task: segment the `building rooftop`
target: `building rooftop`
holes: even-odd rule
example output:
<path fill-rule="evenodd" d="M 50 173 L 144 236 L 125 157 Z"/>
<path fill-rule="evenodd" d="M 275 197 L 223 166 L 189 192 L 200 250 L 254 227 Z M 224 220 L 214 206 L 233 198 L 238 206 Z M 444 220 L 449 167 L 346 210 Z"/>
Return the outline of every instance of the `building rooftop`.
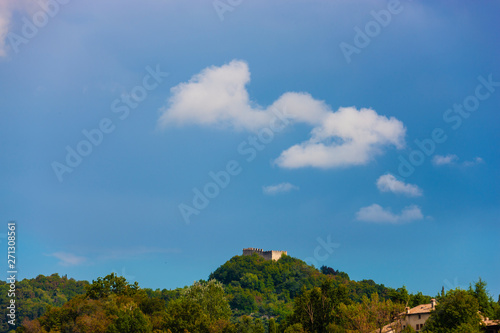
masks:
<path fill-rule="evenodd" d="M 433 309 L 432 303 L 428 303 L 430 304 L 422 304 L 408 310 L 407 310 L 406 314 L 417 314 L 430 313 Z"/>

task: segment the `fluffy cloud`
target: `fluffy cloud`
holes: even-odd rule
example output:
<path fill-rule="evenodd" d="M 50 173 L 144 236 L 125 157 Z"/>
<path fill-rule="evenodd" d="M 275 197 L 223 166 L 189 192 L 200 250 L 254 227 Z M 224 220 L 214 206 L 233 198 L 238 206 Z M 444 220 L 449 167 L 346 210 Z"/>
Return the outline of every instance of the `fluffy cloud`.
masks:
<path fill-rule="evenodd" d="M 403 182 L 398 180 L 391 174 L 386 174 L 379 177 L 376 184 L 378 188 L 381 192 L 392 192 L 398 194 L 404 194 L 408 196 L 422 196 L 422 190 L 416 185 L 410 184 L 406 184 Z"/>
<path fill-rule="evenodd" d="M 81 264 L 87 260 L 87 258 L 79 256 L 77 256 L 73 254 L 65 252 L 56 252 L 49 255 L 50 256 L 54 257 L 60 260 L 59 264 L 63 266 L 73 266 Z"/>
<path fill-rule="evenodd" d="M 292 190 L 297 190 L 300 188 L 296 186 L 286 182 L 287 183 L 281 183 L 276 185 L 264 186 L 263 189 L 264 194 L 273 195 L 280 193 L 289 192 Z"/>
<path fill-rule="evenodd" d="M 380 115 L 371 109 L 348 107 L 334 111 L 322 101 L 314 99 L 309 93 L 286 92 L 267 108 L 262 107 L 250 100 L 246 86 L 250 81 L 250 72 L 246 62 L 234 60 L 228 64 L 218 67 L 209 67 L 194 76 L 186 83 L 182 83 L 172 88 L 167 106 L 161 109 L 159 124 L 163 127 L 173 124 L 181 125 L 192 124 L 252 131 L 268 126 L 275 117 L 275 109 L 288 117 L 291 123 L 302 123 L 312 126 L 309 140 L 293 146 L 282 152 L 275 162 L 279 166 L 286 168 L 314 167 L 325 168 L 366 164 L 375 156 L 382 153 L 385 146 L 393 146 L 399 149 L 404 147 L 405 129 L 402 122 L 394 118 Z"/>
<path fill-rule="evenodd" d="M 253 130 L 266 125 L 270 119 L 268 114 L 257 106 L 252 107 L 245 86 L 250 80 L 250 73 L 246 63 L 239 61 L 234 61 L 224 66 L 206 68 L 200 73 L 191 78 L 189 82 L 179 84 L 171 89 L 172 96 L 169 100 L 169 106 L 163 110 L 160 119 L 160 123 L 163 127 L 169 123 L 211 125 Z"/>
<path fill-rule="evenodd" d="M 300 144 L 295 145 L 284 151 L 276 161 L 278 165 L 287 168 L 312 167 L 327 168 L 352 165 L 360 165 L 365 164 L 382 151 L 382 146 L 393 145 L 397 148 L 402 148 L 404 144 L 405 127 L 398 119 L 378 115 L 374 110 L 362 108 L 358 110 L 353 107 L 341 108 L 335 112 L 328 112 L 321 124 L 313 129 L 309 140 Z"/>
<path fill-rule="evenodd" d="M 360 221 L 378 223 L 389 223 L 396 224 L 414 221 L 423 219 L 423 215 L 420 208 L 417 206 L 413 205 L 405 207 L 400 214 L 394 214 L 389 210 L 384 208 L 377 204 L 373 204 L 373 205 L 361 208 L 356 214 L 356 219 Z"/>

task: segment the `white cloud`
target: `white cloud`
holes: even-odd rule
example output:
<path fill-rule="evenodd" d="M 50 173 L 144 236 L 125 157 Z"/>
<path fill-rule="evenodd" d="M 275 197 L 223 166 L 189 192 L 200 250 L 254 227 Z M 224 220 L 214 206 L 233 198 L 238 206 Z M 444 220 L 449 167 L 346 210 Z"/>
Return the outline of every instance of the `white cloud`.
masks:
<path fill-rule="evenodd" d="M 6 39 L 9 29 L 10 22 L 11 16 L 11 11 L 10 9 L 7 1 L 0 1 L 0 57 L 6 56 Z"/>
<path fill-rule="evenodd" d="M 296 186 L 286 182 L 285 183 L 281 183 L 276 185 L 264 186 L 263 189 L 264 194 L 273 195 L 280 193 L 289 192 L 293 190 L 297 190 L 300 188 Z"/>
<path fill-rule="evenodd" d="M 60 260 L 59 264 L 63 266 L 71 266 L 78 265 L 84 263 L 87 259 L 87 258 L 79 256 L 77 256 L 73 254 L 65 252 L 56 252 L 48 255 L 56 258 Z"/>
<path fill-rule="evenodd" d="M 398 194 L 404 194 L 410 196 L 422 196 L 422 190 L 416 185 L 410 184 L 406 184 L 403 182 L 398 180 L 391 174 L 386 174 L 379 177 L 376 184 L 378 188 L 381 192 L 392 192 Z"/>
<path fill-rule="evenodd" d="M 442 165 L 451 164 L 455 163 L 458 159 L 458 156 L 453 154 L 450 154 L 445 156 L 439 155 L 435 155 L 432 160 L 435 165 Z"/>
<path fill-rule="evenodd" d="M 185 124 L 213 125 L 223 127 L 233 127 L 237 129 L 244 129 L 253 130 L 263 126 L 270 121 L 269 114 L 257 107 L 252 108 L 245 86 L 250 80 L 250 74 L 247 64 L 241 61 L 232 61 L 231 63 L 218 67 L 213 66 L 205 69 L 200 73 L 192 77 L 189 82 L 180 84 L 172 88 L 168 108 L 163 108 L 159 123 L 164 126 L 170 123 Z"/>
<path fill-rule="evenodd" d="M 459 162 L 459 157 L 457 155 L 453 154 L 449 154 L 445 156 L 439 155 L 435 155 L 433 158 L 433 164 L 437 166 L 446 165 L 455 165 Z M 464 167 L 469 167 L 484 163 L 484 160 L 480 157 L 476 157 L 471 161 L 465 161 L 458 165 L 460 165 Z"/>
<path fill-rule="evenodd" d="M 382 153 L 382 146 L 393 145 L 397 148 L 404 147 L 405 128 L 401 122 L 393 117 L 389 118 L 377 114 L 374 110 L 363 108 L 359 110 L 353 107 L 341 108 L 335 112 L 328 112 L 321 125 L 314 128 L 311 133 L 311 137 L 308 141 L 295 145 L 284 151 L 276 161 L 278 165 L 287 168 L 311 167 L 328 168 L 344 166 L 366 164 L 376 155 Z"/>
<path fill-rule="evenodd" d="M 12 19 L 12 13 L 15 11 L 19 12 L 19 14 L 25 16 L 28 20 L 32 21 L 32 15 L 36 12 L 47 8 L 49 5 L 42 2 L 29 0 L 0 0 L 0 57 L 5 57 L 7 54 L 7 50 L 8 48 L 6 40 L 13 24 Z"/>
<path fill-rule="evenodd" d="M 279 166 L 286 168 L 314 167 L 325 168 L 365 164 L 382 152 L 384 146 L 394 146 L 399 149 L 404 147 L 404 138 L 406 130 L 401 121 L 377 114 L 374 110 L 363 108 L 359 110 L 354 107 L 347 107 L 334 111 L 322 101 L 314 99 L 309 93 L 286 92 L 267 108 L 262 107 L 250 100 L 246 86 L 250 81 L 250 72 L 246 62 L 234 60 L 228 64 L 218 67 L 213 66 L 205 69 L 193 77 L 186 83 L 182 83 L 172 88 L 167 107 L 162 108 L 159 123 L 162 127 L 172 124 L 182 125 L 191 124 L 254 131 L 270 125 L 275 116 L 272 110 L 278 110 L 286 115 L 294 123 L 304 123 L 313 127 L 309 140 L 293 146 L 282 152 L 275 162 Z"/>
<path fill-rule="evenodd" d="M 484 160 L 480 157 L 475 157 L 474 160 L 470 161 L 464 161 L 462 166 L 469 167 L 484 163 Z"/>
<path fill-rule="evenodd" d="M 420 208 L 415 205 L 408 206 L 403 209 L 400 214 L 394 214 L 389 210 L 384 208 L 377 204 L 373 204 L 373 205 L 361 208 L 356 214 L 356 219 L 360 221 L 378 223 L 388 223 L 397 224 L 419 220 L 423 219 L 423 215 Z"/>

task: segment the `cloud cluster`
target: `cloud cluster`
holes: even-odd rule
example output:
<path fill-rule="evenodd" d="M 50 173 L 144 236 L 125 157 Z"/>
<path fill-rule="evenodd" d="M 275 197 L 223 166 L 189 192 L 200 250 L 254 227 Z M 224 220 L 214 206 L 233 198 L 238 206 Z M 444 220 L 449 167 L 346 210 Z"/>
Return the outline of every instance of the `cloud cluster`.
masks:
<path fill-rule="evenodd" d="M 392 213 L 389 209 L 385 209 L 377 204 L 373 204 L 366 207 L 361 208 L 356 214 L 356 219 L 360 221 L 378 223 L 383 223 L 398 224 L 410 222 L 415 220 L 419 220 L 423 219 L 423 215 L 420 208 L 415 205 L 408 206 L 403 209 L 400 214 L 396 214 Z"/>
<path fill-rule="evenodd" d="M 446 155 L 436 155 L 434 156 L 432 161 L 434 165 L 438 166 L 447 165 L 455 165 L 458 163 L 459 159 L 458 155 L 453 154 L 450 154 Z M 485 162 L 484 161 L 481 157 L 476 157 L 471 161 L 465 161 L 460 164 L 461 166 L 468 167 L 474 166 Z"/>
<path fill-rule="evenodd" d="M 282 152 L 275 162 L 279 167 L 292 168 L 310 167 L 327 168 L 366 164 L 375 156 L 382 153 L 385 146 L 393 146 L 399 149 L 404 147 L 404 138 L 406 130 L 402 122 L 393 117 L 381 116 L 371 109 L 348 107 L 334 111 L 324 102 L 313 98 L 310 94 L 301 92 L 286 92 L 269 106 L 265 108 L 250 100 L 246 86 L 250 81 L 250 73 L 247 63 L 234 60 L 220 67 L 213 66 L 205 69 L 185 83 L 180 84 L 172 88 L 168 104 L 160 110 L 159 124 L 163 127 L 171 124 L 186 125 L 190 124 L 239 130 L 254 131 L 266 126 L 275 118 L 273 110 L 277 109 L 291 119 L 292 123 L 303 123 L 312 127 L 309 140 L 295 145 Z"/>
<path fill-rule="evenodd" d="M 264 186 L 263 188 L 263 192 L 264 194 L 273 195 L 280 193 L 284 193 L 289 192 L 293 190 L 297 190 L 300 188 L 287 182 L 284 183 L 281 183 L 276 185 Z"/>
<path fill-rule="evenodd" d="M 382 192 L 390 192 L 398 194 L 404 194 L 408 196 L 414 196 L 412 197 L 421 196 L 423 192 L 417 185 L 407 184 L 402 181 L 397 180 L 396 177 L 391 174 L 386 174 L 379 177 L 376 183 L 378 188 Z"/>
<path fill-rule="evenodd" d="M 256 132 L 263 128 L 268 127 L 275 118 L 276 110 L 287 118 L 291 124 L 304 124 L 311 127 L 309 138 L 286 149 L 274 160 L 275 164 L 283 168 L 296 168 L 311 167 L 324 169 L 368 164 L 376 156 L 382 154 L 387 147 L 404 148 L 406 130 L 402 122 L 395 118 L 378 114 L 375 110 L 367 108 L 344 107 L 334 110 L 323 101 L 315 99 L 309 94 L 304 92 L 286 92 L 268 106 L 264 107 L 251 100 L 246 87 L 250 81 L 250 72 L 246 62 L 234 60 L 220 67 L 214 66 L 206 68 L 186 82 L 179 84 L 171 89 L 171 95 L 166 105 L 160 109 L 161 114 L 158 122 L 161 127 L 176 125 L 181 126 L 190 125 L 207 126 L 232 130 Z M 372 222 L 401 223 L 423 218 L 419 207 L 407 206 L 398 216 L 377 205 L 360 208 L 357 214 L 358 220 Z M 414 196 L 422 196 L 422 190 L 417 186 L 399 181 L 392 175 L 388 174 L 379 178 L 377 185 L 380 190 Z M 288 192 L 299 188 L 289 183 L 283 183 L 263 187 L 263 193 L 269 195 Z"/>

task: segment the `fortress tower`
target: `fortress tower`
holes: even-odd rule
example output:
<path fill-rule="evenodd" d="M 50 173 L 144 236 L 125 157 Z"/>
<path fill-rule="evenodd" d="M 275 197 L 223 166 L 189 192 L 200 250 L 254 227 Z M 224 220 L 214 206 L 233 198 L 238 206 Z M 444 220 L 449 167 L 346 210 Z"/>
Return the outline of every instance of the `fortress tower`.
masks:
<path fill-rule="evenodd" d="M 287 255 L 287 251 L 263 251 L 263 249 L 253 248 L 244 248 L 243 251 L 243 255 L 252 255 L 253 253 L 257 253 L 258 255 L 262 257 L 266 260 L 279 260 L 283 254 Z"/>

